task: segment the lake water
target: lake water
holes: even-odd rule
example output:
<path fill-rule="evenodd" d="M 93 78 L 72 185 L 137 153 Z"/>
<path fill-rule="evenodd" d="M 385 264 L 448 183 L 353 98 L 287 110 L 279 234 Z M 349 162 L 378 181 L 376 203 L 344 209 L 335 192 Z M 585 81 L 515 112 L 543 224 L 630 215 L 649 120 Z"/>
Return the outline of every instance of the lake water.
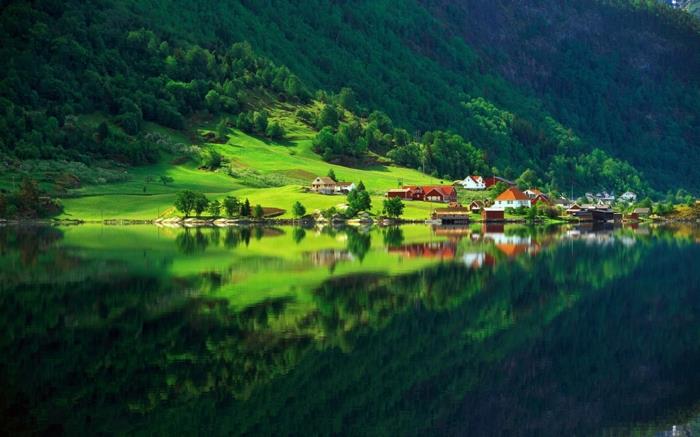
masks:
<path fill-rule="evenodd" d="M 435 228 L 421 225 L 382 229 L 327 229 L 274 228 L 172 229 L 149 226 L 84 226 L 0 228 L 0 434 L 93 435 L 97 434 L 206 435 L 692 435 L 700 432 L 700 229 L 688 227 L 598 229 L 505 227 Z"/>

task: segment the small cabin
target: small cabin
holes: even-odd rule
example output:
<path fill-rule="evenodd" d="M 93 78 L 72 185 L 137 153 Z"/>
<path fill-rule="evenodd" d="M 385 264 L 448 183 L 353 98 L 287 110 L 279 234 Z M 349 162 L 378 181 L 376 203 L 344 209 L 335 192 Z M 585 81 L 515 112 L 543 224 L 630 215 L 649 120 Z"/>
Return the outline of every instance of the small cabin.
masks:
<path fill-rule="evenodd" d="M 498 208 L 484 208 L 481 212 L 483 220 L 487 222 L 501 222 L 505 220 L 505 210 Z"/>

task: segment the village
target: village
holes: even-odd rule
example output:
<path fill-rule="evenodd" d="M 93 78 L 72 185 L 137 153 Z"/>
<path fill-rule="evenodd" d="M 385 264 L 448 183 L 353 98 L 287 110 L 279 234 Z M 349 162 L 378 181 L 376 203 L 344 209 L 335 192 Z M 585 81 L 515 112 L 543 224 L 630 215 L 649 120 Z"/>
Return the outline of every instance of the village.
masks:
<path fill-rule="evenodd" d="M 586 193 L 582 198 L 570 199 L 563 195 L 556 196 L 542 191 L 537 187 L 519 188 L 515 182 L 496 176 L 484 177 L 476 175 L 470 175 L 461 180 L 455 181 L 451 184 L 429 185 L 403 185 L 388 190 L 383 193 L 385 201 L 397 199 L 401 202 L 428 202 L 436 205 L 425 220 L 429 224 L 458 224 L 473 221 L 501 223 L 507 222 L 546 221 L 596 222 L 601 223 L 638 222 L 652 218 L 651 206 L 636 206 L 638 194 L 628 191 L 618 196 L 607 191 L 596 193 Z M 310 183 L 310 191 L 322 195 L 347 195 L 358 188 L 354 182 L 338 181 L 328 176 L 318 176 Z"/>

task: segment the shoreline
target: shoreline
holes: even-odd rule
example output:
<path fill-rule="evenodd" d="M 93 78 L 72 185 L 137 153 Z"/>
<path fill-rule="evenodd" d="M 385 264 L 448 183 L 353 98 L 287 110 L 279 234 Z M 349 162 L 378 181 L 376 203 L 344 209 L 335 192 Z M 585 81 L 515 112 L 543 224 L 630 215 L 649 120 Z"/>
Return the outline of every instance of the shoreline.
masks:
<path fill-rule="evenodd" d="M 78 219 L 0 219 L 0 226 L 71 226 L 97 224 L 112 226 L 153 225 L 163 227 L 178 227 L 183 228 L 249 226 L 296 226 L 305 227 L 319 225 L 361 225 L 385 227 L 418 224 L 445 226 L 468 226 L 472 224 L 525 224 L 540 225 L 595 224 L 604 222 L 568 220 L 537 220 L 531 223 L 524 219 L 508 219 L 496 221 L 478 220 L 472 220 L 456 223 L 432 223 L 428 220 L 412 219 L 348 219 L 318 220 L 313 218 L 297 219 L 278 219 L 274 218 L 260 219 L 189 218 L 185 219 L 176 217 L 167 219 L 108 219 L 100 220 Z M 663 220 L 650 220 L 628 221 L 619 222 L 619 224 L 689 224 L 696 225 L 700 224 L 700 219 L 665 219 Z"/>

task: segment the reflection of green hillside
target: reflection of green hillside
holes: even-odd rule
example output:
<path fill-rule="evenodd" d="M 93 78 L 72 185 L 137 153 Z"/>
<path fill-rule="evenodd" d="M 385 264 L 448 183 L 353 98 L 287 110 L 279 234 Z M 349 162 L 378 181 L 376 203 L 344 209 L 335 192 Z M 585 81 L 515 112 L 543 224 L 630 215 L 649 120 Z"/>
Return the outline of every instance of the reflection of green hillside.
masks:
<path fill-rule="evenodd" d="M 220 230 L 158 230 L 154 228 L 81 228 L 66 228 L 62 242 L 47 236 L 39 256 L 22 255 L 21 245 L 7 232 L 0 232 L 4 254 L 1 274 L 10 277 L 7 266 L 39 274 L 40 282 L 28 275 L 0 285 L 0 327 L 6 334 L 0 343 L 0 365 L 0 388 L 28 408 L 14 426 L 44 430 L 53 419 L 72 434 L 87 429 L 126 433 L 141 423 L 149 433 L 172 422 L 172 432 L 205 427 L 208 414 L 220 415 L 218 433 L 301 431 L 312 425 L 328 432 L 396 430 L 407 434 L 451 413 L 450 406 L 478 388 L 490 369 L 542 337 L 561 318 L 576 316 L 579 306 L 606 294 L 607 287 L 647 262 L 656 242 L 651 238 L 628 247 L 616 241 L 604 246 L 581 242 L 554 244 L 556 233 L 523 230 L 539 247 L 537 256 L 510 259 L 486 240 L 462 240 L 454 243 L 458 253 L 485 251 L 497 262 L 479 269 L 438 259 L 414 257 L 386 249 L 428 241 L 446 242 L 425 227 L 404 227 L 400 236 L 383 230 L 322 232 L 307 230 L 298 244 L 290 231 L 267 236 Z M 231 412 L 218 413 L 213 404 L 238 398 Z M 193 408 L 186 424 L 165 415 L 181 413 L 181 408 Z M 3 417 L 16 407 L 0 403 Z M 307 413 L 330 420 L 322 425 Z"/>

